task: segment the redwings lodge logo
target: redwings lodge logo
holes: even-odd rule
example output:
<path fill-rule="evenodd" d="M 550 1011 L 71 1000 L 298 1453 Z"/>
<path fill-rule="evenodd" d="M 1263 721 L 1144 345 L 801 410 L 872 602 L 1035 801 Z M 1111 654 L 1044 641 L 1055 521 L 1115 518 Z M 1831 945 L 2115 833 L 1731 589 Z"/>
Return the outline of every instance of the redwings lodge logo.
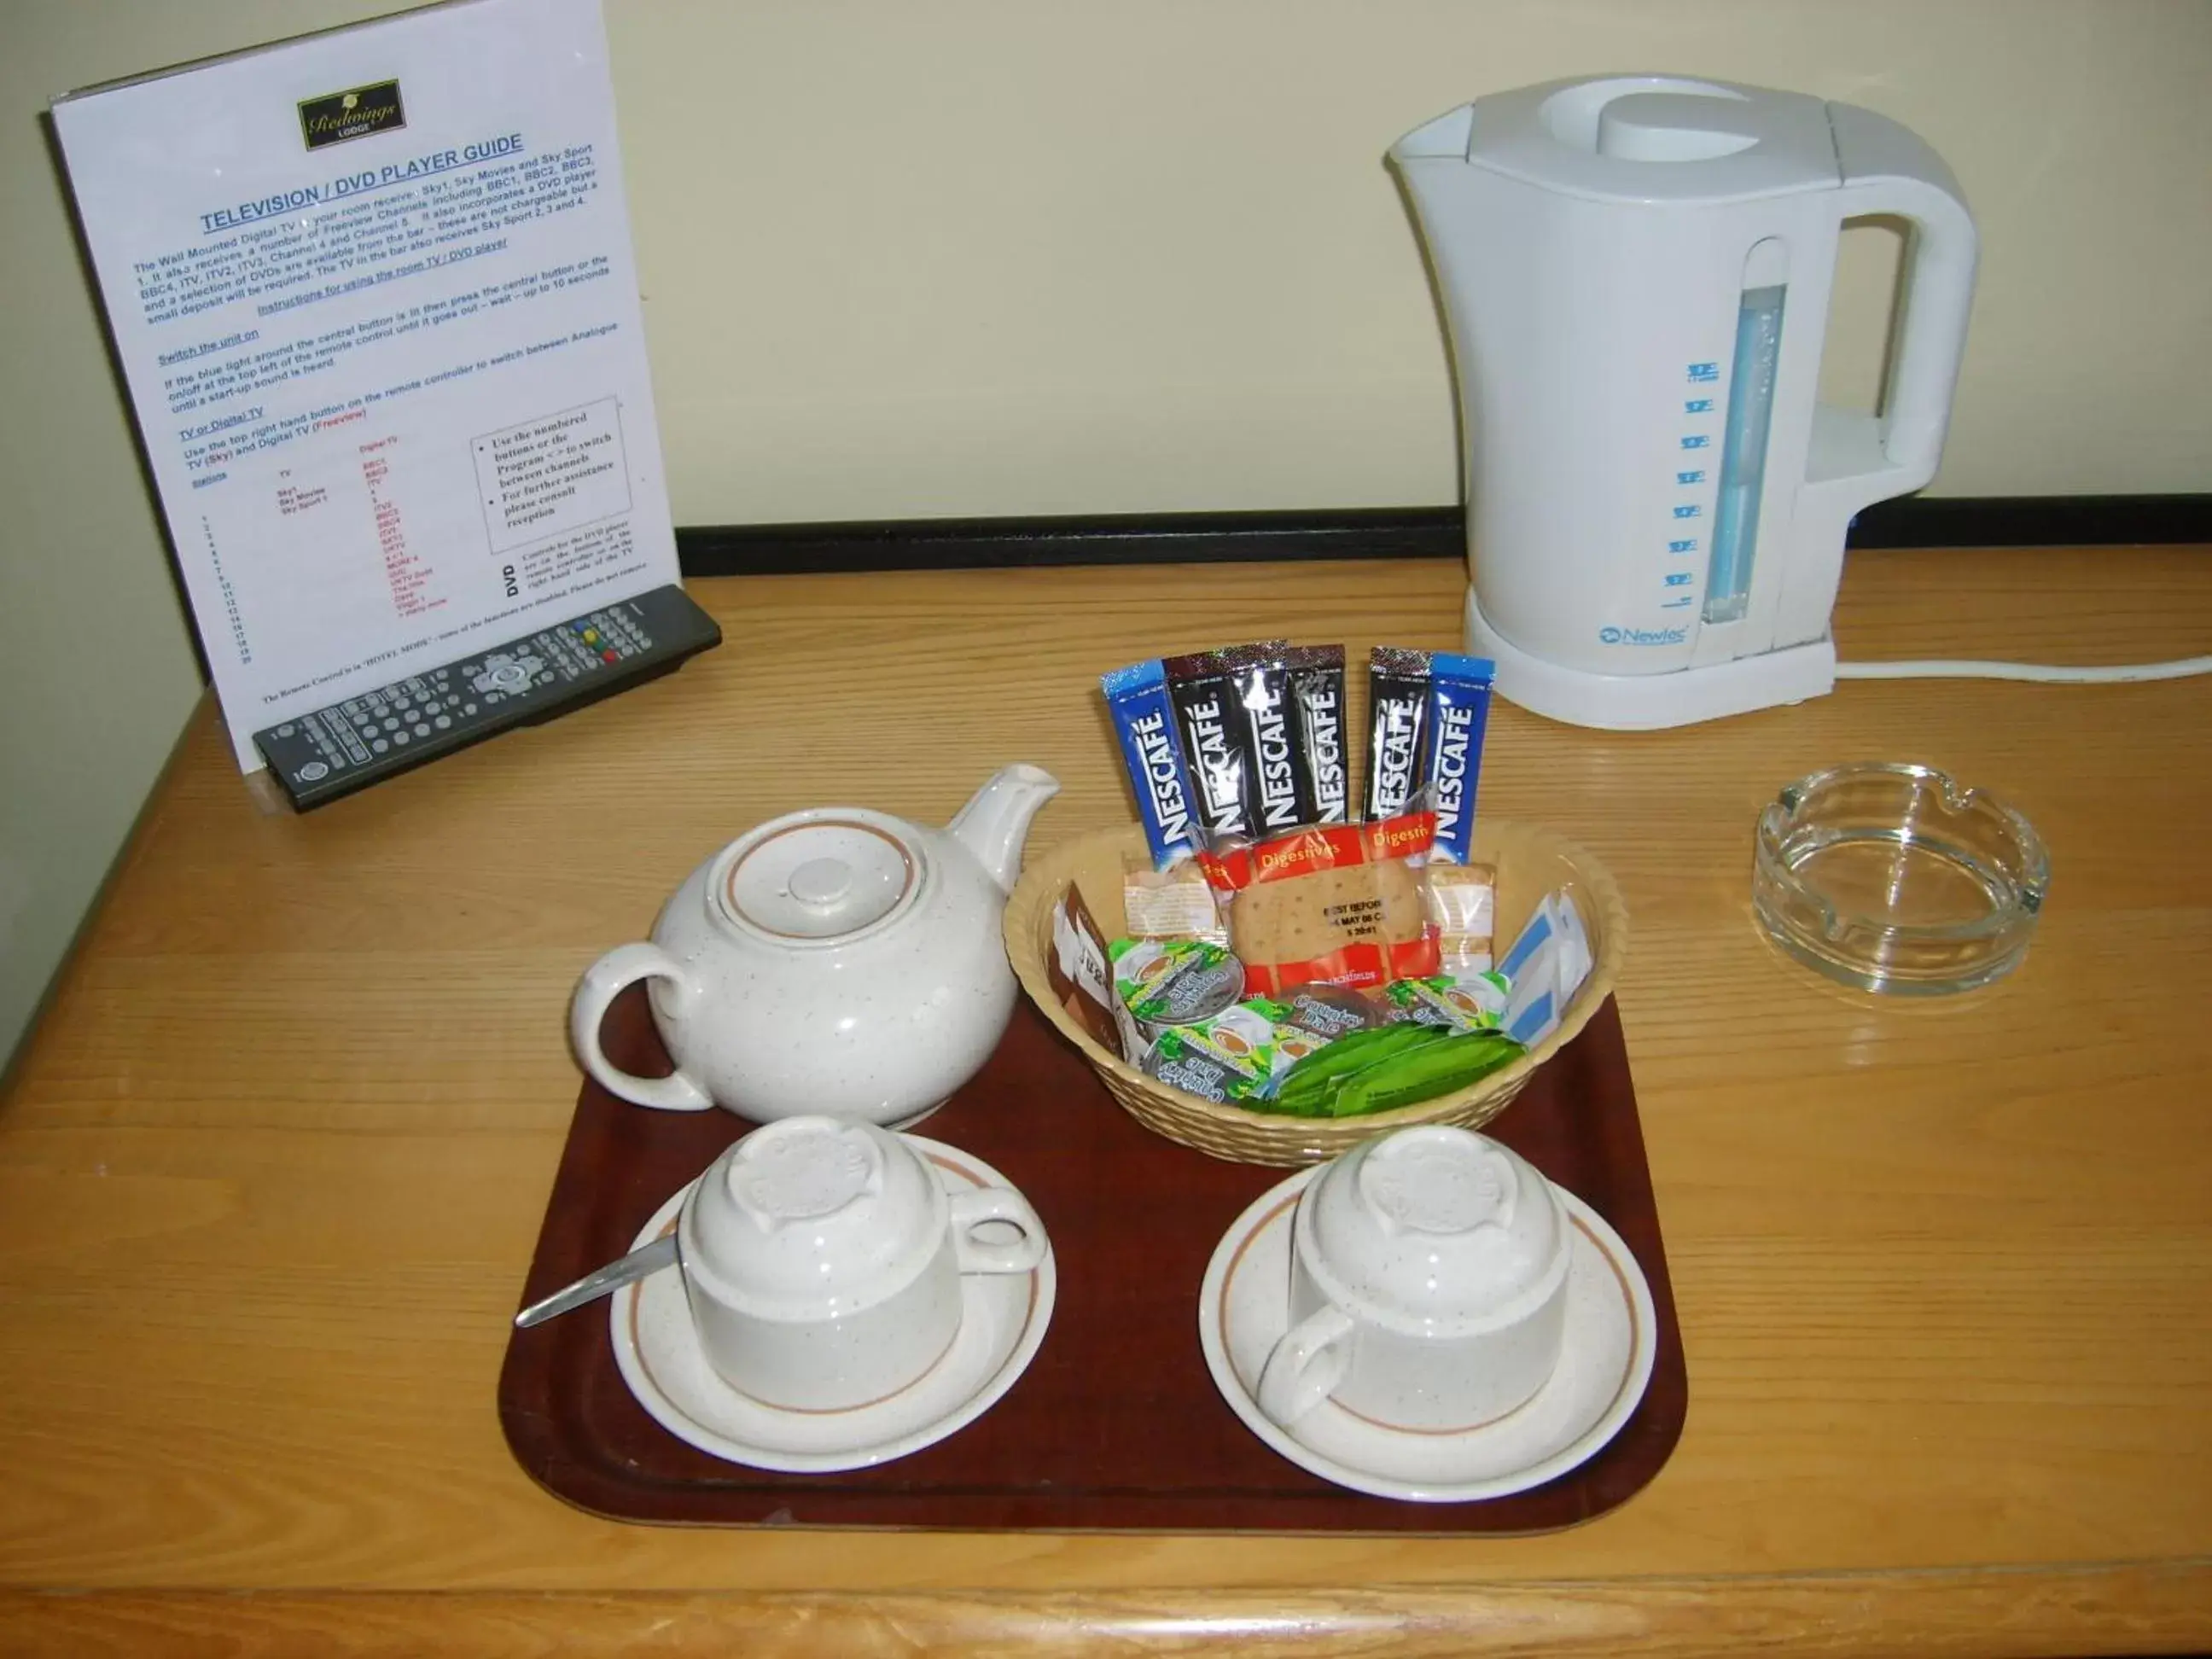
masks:
<path fill-rule="evenodd" d="M 392 79 L 301 101 L 297 106 L 304 143 L 308 150 L 406 126 L 398 81 Z"/>

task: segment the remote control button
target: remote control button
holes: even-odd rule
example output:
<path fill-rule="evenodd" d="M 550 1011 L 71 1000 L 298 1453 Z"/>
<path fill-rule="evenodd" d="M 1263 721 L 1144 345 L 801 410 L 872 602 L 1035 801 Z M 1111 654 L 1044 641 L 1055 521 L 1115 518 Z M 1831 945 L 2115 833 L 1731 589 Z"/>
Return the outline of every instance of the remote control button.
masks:
<path fill-rule="evenodd" d="M 298 777 L 304 781 L 312 782 L 317 781 L 328 775 L 330 768 L 321 760 L 310 760 L 300 768 L 297 774 Z"/>
<path fill-rule="evenodd" d="M 394 733 L 392 741 L 395 744 L 404 746 L 410 741 L 410 733 L 404 731 L 398 731 Z"/>
<path fill-rule="evenodd" d="M 441 730 L 450 728 L 452 723 L 451 717 L 444 714 L 441 714 L 435 717 L 434 725 Z"/>
<path fill-rule="evenodd" d="M 464 703 L 462 711 L 465 715 L 473 715 L 477 712 L 478 705 L 472 702 Z"/>
<path fill-rule="evenodd" d="M 477 676 L 472 683 L 477 691 L 489 694 L 496 690 L 513 692 L 526 687 L 544 665 L 540 658 L 526 653 L 518 658 L 504 653 L 493 653 L 487 656 L 483 672 Z"/>
<path fill-rule="evenodd" d="M 388 733 L 397 730 L 398 722 L 396 719 L 386 718 L 382 723 L 382 729 Z"/>
<path fill-rule="evenodd" d="M 380 754 L 387 752 L 391 745 L 386 738 L 380 737 L 372 741 L 370 746 L 374 752 Z"/>
<path fill-rule="evenodd" d="M 280 726 L 277 729 L 276 735 L 282 738 L 289 738 L 295 735 L 295 729 L 294 726 L 289 723 Z"/>
<path fill-rule="evenodd" d="M 418 737 L 426 737 L 429 735 L 432 728 L 428 722 L 422 722 L 415 725 L 412 729 L 415 736 Z"/>

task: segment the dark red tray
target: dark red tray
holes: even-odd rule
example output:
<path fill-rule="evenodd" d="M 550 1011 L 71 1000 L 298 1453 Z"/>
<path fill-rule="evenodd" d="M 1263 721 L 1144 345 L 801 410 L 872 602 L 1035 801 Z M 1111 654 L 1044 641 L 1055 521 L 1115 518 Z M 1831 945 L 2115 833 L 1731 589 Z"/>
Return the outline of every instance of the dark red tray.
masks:
<path fill-rule="evenodd" d="M 943 1442 L 872 1470 L 806 1476 L 756 1471 L 718 1461 L 667 1434 L 634 1401 L 617 1370 L 604 1304 L 512 1334 L 498 1399 L 505 1436 L 522 1467 L 552 1493 L 611 1518 L 665 1523 L 1002 1529 L 1476 1534 L 1550 1530 L 1587 1521 L 1623 1503 L 1656 1475 L 1680 1438 L 1687 1399 L 1683 1354 L 1619 1018 L 1609 1000 L 1578 1038 L 1547 1065 L 1488 1130 L 1601 1212 L 1634 1251 L 1649 1279 L 1659 1321 L 1656 1369 L 1645 1398 L 1616 1439 L 1580 1468 L 1530 1492 L 1477 1503 L 1428 1505 L 1350 1493 L 1283 1460 L 1248 1431 L 1220 1397 L 1200 1355 L 1196 1313 L 1200 1279 L 1217 1242 L 1245 1206 L 1287 1171 L 1223 1163 L 1156 1136 L 1114 1104 L 1086 1064 L 1024 1001 L 986 1070 L 915 1132 L 974 1152 L 1024 1191 L 1044 1220 L 1055 1248 L 1060 1285 L 1053 1322 L 1030 1368 L 986 1415 Z M 589 1082 L 583 1088 L 520 1307 L 624 1252 L 652 1212 L 750 1126 L 726 1113 L 672 1114 L 623 1104 Z M 610 1055 L 640 1073 L 667 1068 L 639 992 L 618 1000 L 605 1029 Z"/>

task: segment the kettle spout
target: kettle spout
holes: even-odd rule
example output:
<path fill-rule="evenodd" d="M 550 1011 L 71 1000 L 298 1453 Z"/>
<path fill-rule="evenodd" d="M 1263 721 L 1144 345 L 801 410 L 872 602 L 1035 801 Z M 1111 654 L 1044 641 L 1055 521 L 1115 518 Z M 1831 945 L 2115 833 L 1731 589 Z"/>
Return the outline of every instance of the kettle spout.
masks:
<path fill-rule="evenodd" d="M 1401 137 L 1389 148 L 1389 158 L 1401 166 L 1407 162 L 1431 160 L 1465 161 L 1473 138 L 1474 106 L 1470 103 L 1458 107 L 1423 125 Z"/>
<path fill-rule="evenodd" d="M 1011 890 L 1019 871 L 1022 850 L 1032 818 L 1043 804 L 1059 791 L 1060 786 L 1053 775 L 1033 765 L 1018 763 L 1003 769 L 981 787 L 951 822 L 948 832 L 977 860 L 1002 890 Z"/>

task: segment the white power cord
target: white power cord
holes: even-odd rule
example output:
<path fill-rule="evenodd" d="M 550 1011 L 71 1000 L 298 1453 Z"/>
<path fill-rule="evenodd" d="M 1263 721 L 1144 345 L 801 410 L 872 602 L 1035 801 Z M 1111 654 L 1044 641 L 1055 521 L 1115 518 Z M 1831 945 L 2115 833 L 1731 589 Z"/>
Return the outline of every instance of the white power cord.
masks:
<path fill-rule="evenodd" d="M 1942 659 L 1836 663 L 1835 673 L 1838 679 L 1981 678 L 2060 684 L 2130 683 L 2179 678 L 2212 672 L 2212 655 L 2157 662 L 2110 665 L 2072 666 L 1989 660 Z"/>

